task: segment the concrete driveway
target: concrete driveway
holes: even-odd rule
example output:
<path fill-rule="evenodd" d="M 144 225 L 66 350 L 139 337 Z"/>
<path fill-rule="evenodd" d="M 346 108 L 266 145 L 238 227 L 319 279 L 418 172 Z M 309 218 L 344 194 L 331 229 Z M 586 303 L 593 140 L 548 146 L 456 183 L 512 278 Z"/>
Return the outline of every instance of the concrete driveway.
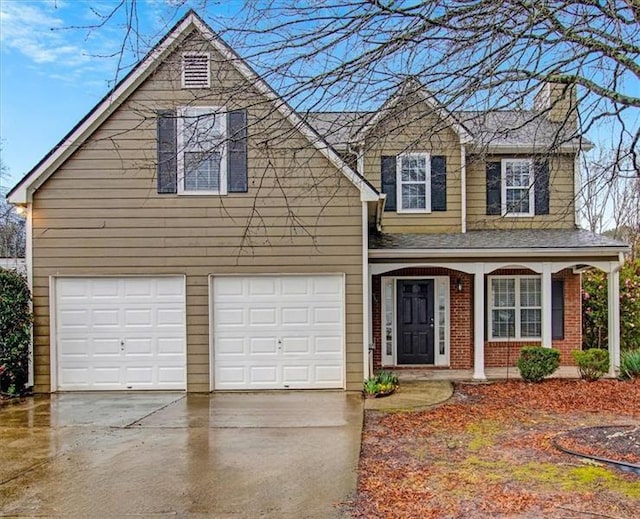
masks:
<path fill-rule="evenodd" d="M 267 392 L 205 395 L 189 395 L 164 393 L 64 394 L 31 398 L 19 403 L 10 402 L 0 406 L 0 516 L 100 517 L 149 516 L 255 517 L 342 517 L 339 504 L 355 491 L 363 412 L 360 395 L 341 392 Z"/>

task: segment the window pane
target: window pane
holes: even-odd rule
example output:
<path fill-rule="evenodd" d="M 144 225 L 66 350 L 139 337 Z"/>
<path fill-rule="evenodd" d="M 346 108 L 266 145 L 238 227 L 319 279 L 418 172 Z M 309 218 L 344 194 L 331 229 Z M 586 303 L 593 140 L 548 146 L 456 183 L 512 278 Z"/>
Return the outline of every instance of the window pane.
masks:
<path fill-rule="evenodd" d="M 515 309 L 501 309 L 499 310 L 492 310 L 492 338 L 506 338 L 515 336 Z"/>
<path fill-rule="evenodd" d="M 506 193 L 506 204 L 508 213 L 530 213 L 530 188 L 522 189 L 507 188 Z"/>
<path fill-rule="evenodd" d="M 512 278 L 506 278 L 504 279 L 492 279 L 493 307 L 515 307 L 515 280 Z"/>
<path fill-rule="evenodd" d="M 520 279 L 520 305 L 523 307 L 537 307 L 541 306 L 541 279 Z"/>
<path fill-rule="evenodd" d="M 212 113 L 200 113 L 195 108 L 192 113 L 187 112 L 184 118 L 183 141 L 184 150 L 204 150 L 208 149 L 224 140 L 223 129 L 223 115 Z"/>
<path fill-rule="evenodd" d="M 522 309 L 520 313 L 521 324 L 520 325 L 520 333 L 521 337 L 536 338 L 541 337 L 541 309 Z"/>
<path fill-rule="evenodd" d="M 184 155 L 185 168 L 184 191 L 219 191 L 220 187 L 220 174 L 221 154 L 217 152 L 203 153 L 205 152 L 185 152 Z"/>
<path fill-rule="evenodd" d="M 411 184 L 409 185 L 402 185 L 402 209 L 426 209 L 426 186 L 423 184 Z"/>
<path fill-rule="evenodd" d="M 401 161 L 401 178 L 402 182 L 422 182 L 426 181 L 426 158 L 412 155 L 407 156 L 402 156 Z"/>
<path fill-rule="evenodd" d="M 507 162 L 505 167 L 506 175 L 506 183 L 507 187 L 529 187 L 531 178 L 530 173 L 530 163 L 526 162 Z"/>

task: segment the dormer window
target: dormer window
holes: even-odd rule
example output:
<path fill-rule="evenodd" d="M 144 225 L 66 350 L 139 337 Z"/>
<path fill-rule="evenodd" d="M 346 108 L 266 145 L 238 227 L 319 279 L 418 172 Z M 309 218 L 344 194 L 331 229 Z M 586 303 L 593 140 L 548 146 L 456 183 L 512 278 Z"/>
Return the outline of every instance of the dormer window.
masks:
<path fill-rule="evenodd" d="M 504 159 L 502 162 L 502 214 L 505 216 L 533 216 L 535 213 L 533 160 L 527 159 Z"/>
<path fill-rule="evenodd" d="M 210 88 L 210 57 L 208 53 L 184 53 L 182 56 L 182 88 L 195 89 L 206 88 Z"/>
<path fill-rule="evenodd" d="M 397 160 L 397 198 L 399 202 L 398 212 L 422 212 L 426 213 L 431 212 L 431 195 L 430 191 L 431 181 L 430 161 L 428 153 L 412 153 L 398 155 Z"/>

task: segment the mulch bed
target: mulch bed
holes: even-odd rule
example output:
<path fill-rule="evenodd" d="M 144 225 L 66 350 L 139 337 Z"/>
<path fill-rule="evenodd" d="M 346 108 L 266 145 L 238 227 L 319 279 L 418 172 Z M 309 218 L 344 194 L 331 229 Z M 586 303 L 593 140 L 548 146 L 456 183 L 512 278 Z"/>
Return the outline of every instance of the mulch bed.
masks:
<path fill-rule="evenodd" d="M 640 426 L 635 424 L 630 426 L 609 426 L 582 428 L 567 432 L 555 439 L 557 445 L 564 448 L 580 454 L 618 461 L 626 462 L 631 464 L 640 465 Z"/>
<path fill-rule="evenodd" d="M 366 416 L 359 470 L 358 494 L 349 507 L 354 517 L 547 517 L 637 517 L 640 509 L 640 477 L 563 453 L 553 446 L 554 438 L 573 450 L 634 463 L 638 460 L 640 428 L 640 380 L 628 382 L 605 380 L 590 383 L 573 380 L 547 380 L 540 384 L 511 381 L 482 385 L 459 384 L 451 401 L 428 411 L 387 414 L 369 411 Z"/>

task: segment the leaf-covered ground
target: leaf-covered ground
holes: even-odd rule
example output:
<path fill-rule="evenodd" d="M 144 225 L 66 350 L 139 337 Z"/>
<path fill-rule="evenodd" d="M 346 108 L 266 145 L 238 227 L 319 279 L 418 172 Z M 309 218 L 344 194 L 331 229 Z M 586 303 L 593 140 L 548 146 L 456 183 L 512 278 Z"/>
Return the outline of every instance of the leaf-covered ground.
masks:
<path fill-rule="evenodd" d="M 607 380 L 590 383 L 572 380 L 549 380 L 539 384 L 512 381 L 481 385 L 460 384 L 450 402 L 430 410 L 405 413 L 367 412 L 359 470 L 358 494 L 351 507 L 354 517 L 420 517 L 562 517 L 567 518 L 596 517 L 634 518 L 640 516 L 640 476 L 584 461 L 554 449 L 552 440 L 557 434 L 583 427 L 640 425 L 640 380 L 629 382 Z"/>

